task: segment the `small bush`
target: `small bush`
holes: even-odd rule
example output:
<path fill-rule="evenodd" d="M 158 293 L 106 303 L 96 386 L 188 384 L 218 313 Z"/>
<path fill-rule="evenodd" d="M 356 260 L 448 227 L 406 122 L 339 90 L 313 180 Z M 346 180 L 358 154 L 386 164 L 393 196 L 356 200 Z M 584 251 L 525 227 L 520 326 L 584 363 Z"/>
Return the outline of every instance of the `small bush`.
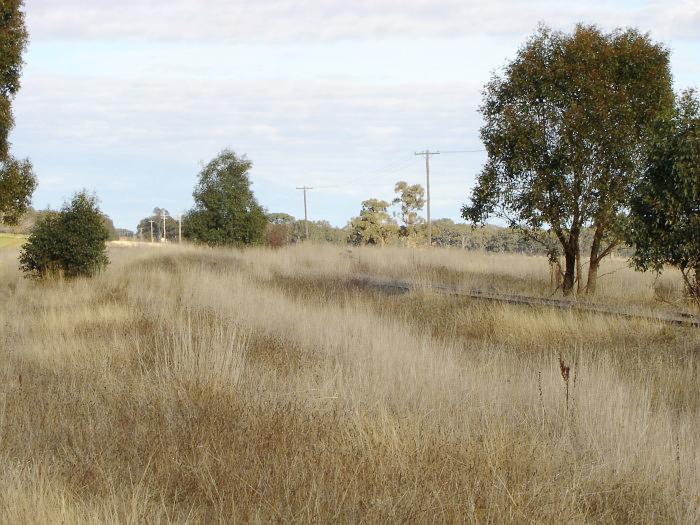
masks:
<path fill-rule="evenodd" d="M 109 239 L 109 232 L 105 226 L 103 216 L 98 207 L 96 198 L 83 191 L 75 194 L 70 203 L 66 203 L 59 212 L 49 212 L 38 221 L 30 233 L 27 243 L 23 247 L 19 258 L 21 270 L 34 277 L 44 277 L 58 274 L 66 277 L 91 276 L 103 269 L 108 263 L 105 241 Z"/>
<path fill-rule="evenodd" d="M 280 248 L 287 245 L 290 234 L 290 228 L 285 224 L 276 224 L 270 223 L 266 225 L 265 236 L 265 244 L 270 247 L 276 248 Z"/>

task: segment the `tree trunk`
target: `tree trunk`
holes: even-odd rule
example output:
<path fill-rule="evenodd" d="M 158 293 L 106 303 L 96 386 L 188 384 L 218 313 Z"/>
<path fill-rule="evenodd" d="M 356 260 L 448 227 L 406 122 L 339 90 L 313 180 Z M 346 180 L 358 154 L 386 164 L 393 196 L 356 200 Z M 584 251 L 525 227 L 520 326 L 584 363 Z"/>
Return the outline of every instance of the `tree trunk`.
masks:
<path fill-rule="evenodd" d="M 695 267 L 694 271 L 695 275 L 694 292 L 694 298 L 700 307 L 700 262 Z"/>
<path fill-rule="evenodd" d="M 595 262 L 592 258 L 589 265 L 587 284 L 586 287 L 586 295 L 595 295 L 596 291 L 597 283 L 597 277 L 599 266 L 599 260 Z"/>
<path fill-rule="evenodd" d="M 576 273 L 577 291 L 577 295 L 581 293 L 582 287 L 582 278 L 583 280 L 582 271 L 581 258 L 580 251 L 580 247 L 577 242 L 576 251 Z"/>
<path fill-rule="evenodd" d="M 551 289 L 553 293 L 557 291 L 562 285 L 562 270 L 561 263 L 558 257 L 555 259 L 550 259 L 550 283 Z"/>
<path fill-rule="evenodd" d="M 562 289 L 564 295 L 567 296 L 572 293 L 575 281 L 577 254 L 579 250 L 579 242 L 580 228 L 576 227 L 570 230 L 567 235 L 561 228 L 554 229 L 554 231 L 562 247 L 564 253 L 565 263 L 565 269 L 563 278 Z"/>
<path fill-rule="evenodd" d="M 572 249 L 567 249 L 564 254 L 565 258 L 565 269 L 562 290 L 564 295 L 567 296 L 572 293 L 575 279 L 576 259 L 576 251 Z"/>
<path fill-rule="evenodd" d="M 601 259 L 600 252 L 601 244 L 604 232 L 604 228 L 600 225 L 598 225 L 595 230 L 590 253 L 590 257 L 588 275 L 586 289 L 586 295 L 593 295 L 596 293 L 597 279 L 597 275 Z"/>

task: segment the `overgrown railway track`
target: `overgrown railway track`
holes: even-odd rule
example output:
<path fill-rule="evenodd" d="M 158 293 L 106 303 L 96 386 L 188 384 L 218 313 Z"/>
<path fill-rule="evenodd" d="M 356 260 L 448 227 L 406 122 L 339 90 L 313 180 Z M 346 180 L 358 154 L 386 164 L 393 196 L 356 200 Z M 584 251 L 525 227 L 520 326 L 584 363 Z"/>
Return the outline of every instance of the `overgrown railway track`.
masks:
<path fill-rule="evenodd" d="M 387 279 L 366 275 L 359 275 L 351 278 L 351 283 L 362 286 L 366 286 L 379 289 L 406 292 L 424 290 L 430 290 L 443 294 L 464 297 L 479 300 L 535 307 L 542 307 L 620 317 L 631 319 L 639 319 L 662 323 L 700 328 L 700 317 L 680 312 L 659 312 L 643 311 L 609 305 L 604 305 L 576 300 L 545 298 L 462 288 L 450 285 L 430 283 L 413 283 L 409 281 Z"/>

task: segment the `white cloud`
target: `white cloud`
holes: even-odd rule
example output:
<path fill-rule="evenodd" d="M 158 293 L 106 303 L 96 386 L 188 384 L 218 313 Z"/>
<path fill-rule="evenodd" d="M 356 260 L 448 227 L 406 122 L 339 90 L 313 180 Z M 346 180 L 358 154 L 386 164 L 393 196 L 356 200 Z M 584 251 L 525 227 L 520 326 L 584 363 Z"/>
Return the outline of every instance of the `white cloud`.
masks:
<path fill-rule="evenodd" d="M 700 14 L 699 0 L 670 0 L 641 3 L 632 0 L 577 2 L 550 0 L 343 0 L 26 0 L 32 44 L 20 94 L 16 101 L 15 152 L 35 159 L 40 181 L 38 203 L 60 204 L 60 198 L 79 186 L 97 189 L 119 224 L 132 224 L 155 205 L 184 209 L 199 162 L 227 145 L 252 157 L 256 192 L 270 208 L 298 213 L 295 186 L 303 183 L 317 186 L 317 215 L 339 224 L 358 210 L 360 199 L 375 195 L 389 197 L 395 180 L 422 181 L 422 164 L 412 156 L 415 149 L 478 149 L 480 90 L 490 71 L 512 55 L 540 20 L 565 30 L 578 21 L 598 23 L 607 28 L 634 25 L 674 45 L 674 72 L 683 85 L 698 82 L 697 55 Z M 480 155 L 446 156 L 435 161 L 435 214 L 455 217 L 480 164 Z M 124 186 L 138 188 L 138 192 L 124 192 Z"/>
<path fill-rule="evenodd" d="M 665 0 L 661 2 L 641 2 L 593 0 L 588 2 L 545 0 L 361 0 L 350 2 L 343 0 L 150 0 L 90 0 L 31 0 L 29 4 L 28 14 L 34 38 L 43 39 L 57 38 L 84 39 L 132 38 L 150 40 L 203 41 L 295 41 L 401 37 L 450 37 L 480 34 L 520 34 L 531 31 L 537 22 L 544 21 L 555 26 L 569 26 L 577 21 L 596 22 L 608 27 L 634 25 L 653 31 L 661 38 L 697 36 L 700 25 L 699 7 L 696 0 Z"/>
<path fill-rule="evenodd" d="M 281 80 L 271 84 L 267 81 L 211 81 L 205 78 L 180 79 L 177 83 L 167 79 L 143 79 L 139 82 L 121 81 L 115 78 L 43 76 L 33 75 L 16 101 L 17 129 L 45 145 L 79 144 L 81 148 L 170 149 L 181 152 L 183 147 L 204 141 L 222 144 L 239 142 L 267 145 L 271 142 L 295 145 L 301 142 L 312 148 L 334 144 L 342 148 L 351 146 L 362 147 L 380 139 L 383 143 L 410 138 L 419 129 L 421 134 L 442 122 L 451 122 L 462 130 L 465 116 L 471 114 L 478 103 L 478 91 L 474 86 L 461 83 L 447 84 L 376 86 L 336 81 L 298 83 Z"/>
<path fill-rule="evenodd" d="M 174 82 L 168 78 L 143 79 L 139 82 L 100 77 L 70 77 L 32 74 L 16 102 L 16 147 L 36 159 L 43 191 L 64 191 L 73 184 L 98 189 L 107 204 L 119 210 L 125 196 L 114 186 L 115 177 L 148 193 L 187 199 L 198 162 L 212 157 L 225 146 L 249 155 L 254 162 L 254 181 L 282 193 L 301 183 L 317 185 L 336 196 L 365 197 L 384 190 L 390 192 L 396 179 L 420 176 L 420 163 L 414 163 L 413 150 L 428 146 L 451 148 L 473 145 L 480 122 L 474 110 L 479 98 L 477 87 L 467 83 L 404 84 L 385 87 L 341 80 L 320 82 L 260 81 L 239 82 L 195 77 Z M 339 223 L 351 211 L 336 208 L 316 211 Z M 74 174 L 71 185 L 64 175 L 73 165 Z M 262 193 L 264 198 L 277 199 L 277 193 Z M 178 176 L 163 187 L 163 177 Z M 63 186 L 52 183 L 58 174 Z"/>

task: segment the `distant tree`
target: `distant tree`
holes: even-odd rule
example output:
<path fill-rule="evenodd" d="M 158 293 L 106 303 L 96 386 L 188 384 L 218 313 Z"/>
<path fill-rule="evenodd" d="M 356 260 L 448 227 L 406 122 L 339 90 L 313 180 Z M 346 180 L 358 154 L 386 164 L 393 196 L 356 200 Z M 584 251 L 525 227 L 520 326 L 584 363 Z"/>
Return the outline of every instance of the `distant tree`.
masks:
<path fill-rule="evenodd" d="M 400 210 L 398 216 L 401 222 L 400 235 L 405 238 L 415 240 L 417 233 L 417 225 L 421 224 L 422 220 L 418 214 L 423 208 L 425 204 L 424 190 L 420 184 L 410 185 L 404 181 L 398 181 L 395 186 L 395 192 L 397 196 L 391 203 L 395 205 L 399 205 Z"/>
<path fill-rule="evenodd" d="M 179 238 L 179 221 L 171 216 L 167 209 L 155 207 L 151 215 L 142 219 L 137 226 L 137 233 L 140 232 L 141 240 L 147 241 L 151 241 L 151 221 L 153 221 L 153 241 L 160 242 L 163 237 L 164 233 L 167 240 L 174 241 Z M 164 225 L 163 216 L 165 216 L 165 228 Z"/>
<path fill-rule="evenodd" d="M 599 262 L 620 244 L 624 232 L 625 215 L 632 189 L 644 170 L 643 159 L 651 138 L 651 125 L 655 118 L 669 112 L 673 102 L 668 50 L 634 29 L 605 33 L 593 26 L 578 25 L 572 35 L 541 27 L 505 69 L 503 76 L 495 76 L 486 86 L 481 111 L 486 122 L 480 133 L 488 154 L 488 160 L 471 195 L 471 202 L 462 208 L 463 217 L 475 223 L 483 222 L 488 216 L 497 215 L 536 239 L 550 231 L 557 240 L 565 259 L 563 292 L 570 295 L 574 286 L 576 269 L 580 262 L 580 237 L 583 229 L 590 225 L 594 231 L 590 252 L 587 293 L 595 293 Z"/>
<path fill-rule="evenodd" d="M 442 219 L 436 219 L 432 221 L 432 237 L 433 245 L 444 247 L 462 247 L 464 235 L 468 235 L 471 238 L 475 237 L 475 233 L 471 231 L 471 228 L 463 224 L 457 224 L 449 218 L 444 218 Z M 480 244 L 476 247 L 471 243 L 468 248 L 473 249 L 481 248 Z M 479 230 L 473 230 L 478 233 Z"/>
<path fill-rule="evenodd" d="M 103 213 L 103 219 L 104 225 L 107 230 L 109 235 L 108 240 L 116 240 L 120 237 L 114 225 L 113 220 L 107 215 Z"/>
<path fill-rule="evenodd" d="M 9 154 L 9 146 L 8 137 L 14 123 L 11 106 L 12 101 L 20 88 L 20 80 L 23 64 L 22 56 L 28 43 L 28 33 L 26 29 L 23 9 L 23 0 L 3 0 L 0 4 L 0 158 L 6 158 Z"/>
<path fill-rule="evenodd" d="M 637 268 L 642 270 L 653 269 L 661 272 L 665 263 L 679 268 L 684 278 L 687 290 L 700 306 L 700 101 L 695 91 L 687 90 L 678 98 L 673 118 L 659 123 L 658 138 L 650 154 L 646 171 L 636 189 L 632 200 L 629 241 L 635 248 L 633 260 Z"/>
<path fill-rule="evenodd" d="M 30 160 L 15 160 L 10 155 L 9 134 L 14 125 L 12 110 L 12 102 L 20 87 L 20 80 L 23 63 L 22 55 L 26 48 L 28 37 L 25 25 L 22 0 L 5 0 L 0 3 L 0 222 L 8 224 L 16 224 L 28 209 L 31 197 L 36 187 L 36 181 Z"/>
<path fill-rule="evenodd" d="M 309 238 L 312 242 L 319 243 L 327 243 L 342 244 L 347 242 L 347 231 L 341 228 L 334 227 L 328 221 L 321 220 L 317 221 L 308 221 Z M 301 242 L 306 239 L 305 232 L 305 221 L 298 220 L 293 223 L 291 230 L 292 242 L 296 243 Z"/>
<path fill-rule="evenodd" d="M 284 244 L 294 244 L 306 240 L 306 225 L 304 220 L 298 220 L 291 215 L 284 213 L 267 213 L 268 224 L 265 234 L 265 243 L 268 245 L 278 245 L 281 240 L 282 232 L 285 236 Z M 315 243 L 327 243 L 342 244 L 347 242 L 347 232 L 345 229 L 332 226 L 328 221 L 321 220 L 308 222 L 309 239 Z"/>
<path fill-rule="evenodd" d="M 385 245 L 393 238 L 397 236 L 398 231 L 398 227 L 387 211 L 389 203 L 385 201 L 376 199 L 371 199 L 363 201 L 360 215 L 352 220 L 350 224 L 350 229 L 349 242 L 356 245 L 366 244 L 373 245 Z"/>
<path fill-rule="evenodd" d="M 35 210 L 30 206 L 25 213 L 24 213 L 16 224 L 8 224 L 6 223 L 0 224 L 0 232 L 24 235 L 28 235 L 33 227 L 41 216 L 50 211 L 51 210 Z"/>
<path fill-rule="evenodd" d="M 99 209 L 96 198 L 83 191 L 75 194 L 70 203 L 66 203 L 60 211 L 45 213 L 34 226 L 20 254 L 20 268 L 31 276 L 42 277 L 60 273 L 66 277 L 91 276 L 108 265 L 105 242 L 109 237 L 109 233 L 105 225 L 104 216 Z"/>
<path fill-rule="evenodd" d="M 118 238 L 123 238 L 132 239 L 132 241 L 135 236 L 135 232 L 131 230 L 123 228 L 116 228 L 117 239 Z"/>
<path fill-rule="evenodd" d="M 265 232 L 265 245 L 270 247 L 277 248 L 285 246 L 290 243 L 291 229 L 290 224 L 280 223 L 273 223 L 271 222 L 267 224 Z"/>
<path fill-rule="evenodd" d="M 37 184 L 31 164 L 28 160 L 18 161 L 11 158 L 0 160 L 0 222 L 10 225 L 16 225 L 29 209 L 31 198 Z"/>
<path fill-rule="evenodd" d="M 199 175 L 199 181 L 193 193 L 195 206 L 183 219 L 183 235 L 193 241 L 215 246 L 220 245 L 242 245 L 257 244 L 262 243 L 267 221 L 264 210 L 258 203 L 250 188 L 249 172 L 253 164 L 244 156 L 240 157 L 230 150 L 224 150 L 204 167 Z"/>
<path fill-rule="evenodd" d="M 291 225 L 295 223 L 296 221 L 295 217 L 285 213 L 268 213 L 267 218 L 268 222 L 272 224 L 280 224 Z"/>

